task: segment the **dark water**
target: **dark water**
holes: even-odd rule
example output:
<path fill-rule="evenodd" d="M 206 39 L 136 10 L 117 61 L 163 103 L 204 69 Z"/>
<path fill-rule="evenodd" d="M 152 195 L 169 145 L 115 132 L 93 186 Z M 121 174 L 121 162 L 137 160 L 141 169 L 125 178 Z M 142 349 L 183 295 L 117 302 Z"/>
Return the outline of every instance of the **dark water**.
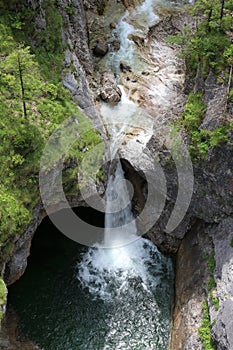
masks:
<path fill-rule="evenodd" d="M 134 262 L 141 272 L 137 274 L 131 266 L 129 271 L 120 268 L 114 273 L 102 270 L 102 274 L 90 282 L 94 288 L 88 288 L 81 276 L 77 278 L 79 271 L 87 273 L 84 267 L 92 268 L 90 262 L 87 257 L 95 259 L 98 254 L 96 250 L 87 252 L 88 248 L 79 245 L 69 240 L 54 229 L 52 225 L 47 218 L 39 228 L 33 241 L 32 251 L 26 272 L 22 278 L 10 288 L 9 300 L 19 315 L 22 334 L 45 350 L 72 350 L 129 349 L 138 350 L 153 349 L 164 350 L 168 348 L 171 302 L 173 291 L 173 275 L 171 261 L 161 255 L 151 243 L 144 240 L 140 241 L 136 249 L 140 249 L 141 254 L 144 248 L 146 258 Z M 97 293 L 99 288 L 105 290 L 110 288 L 110 298 Z M 150 276 L 148 280 L 143 280 L 143 274 Z M 89 273 L 98 273 L 93 271 Z"/>

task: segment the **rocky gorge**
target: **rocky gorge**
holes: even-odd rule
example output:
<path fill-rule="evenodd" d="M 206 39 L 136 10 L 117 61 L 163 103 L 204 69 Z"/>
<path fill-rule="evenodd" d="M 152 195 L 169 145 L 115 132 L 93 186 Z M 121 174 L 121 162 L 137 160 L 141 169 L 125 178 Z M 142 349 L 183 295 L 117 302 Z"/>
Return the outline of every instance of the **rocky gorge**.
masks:
<path fill-rule="evenodd" d="M 181 31 L 184 25 L 193 28 L 195 24 L 191 16 L 176 6 L 172 7 L 158 3 L 157 13 L 159 18 L 148 27 L 137 22 L 137 18 L 129 15 L 129 23 L 136 26 L 136 32 L 127 36 L 136 53 L 135 62 L 119 59 L 117 56 L 122 44 L 119 38 L 113 36 L 117 23 L 127 10 L 130 15 L 141 2 L 129 1 L 116 2 L 112 1 L 71 1 L 61 0 L 58 7 L 63 20 L 62 38 L 65 51 L 65 57 L 62 68 L 62 83 L 71 93 L 74 100 L 99 130 L 105 141 L 111 132 L 108 128 L 109 120 L 105 117 L 114 112 L 111 104 L 118 104 L 120 110 L 122 101 L 126 98 L 126 106 L 132 103 L 140 108 L 139 119 L 136 119 L 130 129 L 124 131 L 121 137 L 119 151 L 126 177 L 132 182 L 134 190 L 133 207 L 135 215 L 143 212 L 147 199 L 148 181 L 153 175 L 154 158 L 163 168 L 167 189 L 164 208 L 158 220 L 154 220 L 158 207 L 146 214 L 145 221 L 154 223 L 145 234 L 164 253 L 175 256 L 175 294 L 170 341 L 170 350 L 203 349 L 203 344 L 200 335 L 204 315 L 203 302 L 207 303 L 209 322 L 209 335 L 216 344 L 216 349 L 233 350 L 232 324 L 233 306 L 233 250 L 232 246 L 233 232 L 233 182 L 232 131 L 228 143 L 209 149 L 205 158 L 197 157 L 193 163 L 194 184 L 183 174 L 177 174 L 177 163 L 171 158 L 174 154 L 168 135 L 172 124 L 180 119 L 185 110 L 188 94 L 192 91 L 202 89 L 206 108 L 201 127 L 206 130 L 213 130 L 232 119 L 232 103 L 227 103 L 227 86 L 216 78 L 211 69 L 206 77 L 193 79 L 187 72 L 184 59 L 179 56 L 179 48 L 166 42 L 167 37 Z M 34 210 L 34 218 L 25 231 L 15 238 L 13 251 L 3 264 L 2 276 L 7 285 L 14 283 L 25 271 L 34 233 L 46 214 L 43 206 L 40 202 Z M 176 227 L 170 231 L 166 228 L 176 204 L 180 181 L 179 176 L 193 188 L 190 205 L 184 206 L 187 211 Z M 42 1 L 35 1 L 27 3 L 35 12 L 35 30 L 42 31 L 46 27 L 45 14 Z M 2 347 L 7 349 L 30 348 L 31 344 L 20 345 L 12 342 L 3 325 Z M 85 206 L 82 196 L 74 196 L 68 200 L 72 207 Z M 116 54 L 116 63 L 111 71 L 106 60 L 107 56 Z M 59 202 L 50 210 L 55 212 L 67 205 Z M 181 133 L 184 146 L 190 141 L 183 129 Z M 109 102 L 109 106 L 103 105 L 102 100 Z"/>

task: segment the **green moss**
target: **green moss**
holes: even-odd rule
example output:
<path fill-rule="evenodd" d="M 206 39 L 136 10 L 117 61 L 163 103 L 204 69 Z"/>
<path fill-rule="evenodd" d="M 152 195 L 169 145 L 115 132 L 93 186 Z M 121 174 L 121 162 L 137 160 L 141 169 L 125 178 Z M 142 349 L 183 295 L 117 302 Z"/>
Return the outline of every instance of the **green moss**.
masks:
<path fill-rule="evenodd" d="M 213 290 L 216 286 L 216 284 L 215 280 L 213 276 L 212 276 L 208 279 L 207 284 L 207 289 L 209 292 Z"/>
<path fill-rule="evenodd" d="M 230 244 L 232 248 L 233 246 L 233 238 L 232 237 Z"/>
<path fill-rule="evenodd" d="M 215 256 L 214 249 L 210 255 L 208 254 L 205 255 L 205 259 L 207 259 L 207 265 L 209 273 L 212 274 L 214 273 L 214 270 L 216 266 Z"/>
<path fill-rule="evenodd" d="M 219 299 L 218 297 L 214 295 L 213 291 L 211 291 L 210 294 L 210 298 L 214 306 L 216 312 L 217 311 L 219 310 Z"/>
<path fill-rule="evenodd" d="M 6 303 L 7 293 L 7 289 L 5 284 L 3 280 L 0 277 L 0 322 L 2 318 L 2 306 Z"/>
<path fill-rule="evenodd" d="M 207 289 L 209 297 L 213 304 L 216 311 L 219 309 L 219 298 L 215 295 L 216 293 L 216 283 L 213 273 L 214 275 L 214 272 L 216 265 L 214 250 L 213 250 L 211 254 L 207 254 L 204 256 L 207 261 L 207 265 L 209 276 L 209 278 L 207 282 Z"/>
<path fill-rule="evenodd" d="M 211 336 L 211 331 L 212 325 L 210 320 L 209 309 L 208 304 L 206 300 L 203 301 L 202 311 L 203 315 L 202 324 L 200 328 L 198 329 L 198 333 L 202 342 L 203 349 L 206 350 L 215 350 L 217 349 L 216 345 L 213 340 Z"/>

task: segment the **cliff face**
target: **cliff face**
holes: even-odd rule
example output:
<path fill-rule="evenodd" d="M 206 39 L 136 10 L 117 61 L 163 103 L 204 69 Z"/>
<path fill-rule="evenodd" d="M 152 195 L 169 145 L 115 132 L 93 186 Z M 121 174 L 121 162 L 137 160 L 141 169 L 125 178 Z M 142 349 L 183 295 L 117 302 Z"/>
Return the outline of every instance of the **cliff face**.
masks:
<path fill-rule="evenodd" d="M 145 98 L 141 101 L 143 106 L 153 116 L 157 117 L 156 130 L 148 137 L 140 136 L 140 131 L 125 137 L 124 145 L 121 150 L 122 156 L 145 178 L 149 177 L 153 167 L 153 159 L 158 160 L 163 167 L 167 183 L 167 197 L 164 211 L 155 225 L 151 228 L 147 234 L 162 251 L 176 253 L 176 292 L 171 340 L 171 349 L 202 349 L 202 344 L 198 330 L 202 326 L 203 310 L 203 301 L 207 298 L 210 316 L 210 322 L 217 322 L 210 333 L 217 344 L 217 349 L 232 349 L 232 338 L 229 330 L 231 326 L 232 308 L 231 302 L 232 296 L 230 291 L 233 250 L 230 240 L 233 235 L 232 217 L 233 213 L 232 186 L 233 177 L 232 170 L 233 164 L 232 159 L 233 154 L 231 140 L 226 144 L 209 150 L 204 160 L 193 160 L 194 186 L 189 208 L 181 223 L 171 233 L 167 233 L 165 229 L 174 207 L 177 196 L 177 169 L 168 160 L 169 149 L 162 127 L 167 120 L 173 121 L 183 112 L 185 97 L 184 92 L 187 87 L 178 72 L 184 72 L 181 64 L 175 58 L 176 53 L 171 51 L 169 55 L 170 62 L 174 58 L 173 65 L 176 69 L 177 75 L 170 76 L 170 82 L 165 86 L 171 88 L 168 94 L 171 98 L 168 109 L 165 104 L 158 105 L 158 98 L 151 104 L 158 82 L 148 74 L 147 78 L 141 78 L 134 96 L 147 90 L 152 91 L 149 99 Z M 204 101 L 207 107 L 201 127 L 207 130 L 213 130 L 229 121 L 232 117 L 233 111 L 226 107 L 227 91 L 225 86 L 217 82 L 212 71 L 202 83 Z M 178 30 L 183 22 L 189 23 L 190 17 L 169 17 L 150 29 L 149 37 L 144 41 L 146 46 L 150 41 L 150 53 L 153 58 L 153 45 L 159 51 L 160 45 L 165 45 L 163 40 L 168 35 Z M 159 71 L 163 76 L 163 82 L 166 82 L 166 74 L 171 74 L 164 58 L 162 65 L 160 61 Z M 208 258 L 213 254 L 217 266 L 210 272 L 208 266 Z M 215 278 L 216 286 L 209 287 L 211 278 Z M 219 307 L 213 302 L 214 298 L 219 298 Z M 136 142 L 140 142 L 140 146 L 135 147 Z M 143 154 L 139 160 L 137 153 Z M 226 255 L 226 260 L 219 257 Z M 187 142 L 184 134 L 183 141 Z M 151 156 L 146 157 L 149 151 Z M 146 184 L 141 181 L 142 187 Z M 143 45 L 144 54 L 146 49 Z M 130 84 L 127 80 L 126 86 Z"/>
<path fill-rule="evenodd" d="M 211 321 L 216 321 L 212 331 L 213 337 L 218 343 L 218 349 L 233 349 L 232 329 L 233 299 L 232 292 L 233 288 L 232 273 L 233 249 L 231 245 L 233 234 L 233 222 L 231 218 L 233 214 L 233 161 L 231 145 L 220 146 L 209 152 L 206 159 L 193 163 L 194 171 L 194 189 L 190 206 L 184 218 L 178 227 L 170 233 L 164 231 L 175 204 L 178 190 L 177 179 L 177 171 L 166 147 L 166 135 L 151 131 L 147 134 L 135 129 L 135 133 L 126 136 L 120 152 L 125 161 L 124 167 L 129 178 L 133 178 L 134 187 L 136 190 L 135 211 L 141 211 L 146 201 L 146 177 L 155 158 L 163 167 L 167 183 L 167 192 L 165 208 L 159 220 L 149 231 L 148 235 L 162 251 L 176 254 L 176 294 L 173 317 L 173 326 L 171 338 L 171 350 L 203 349 L 198 332 L 202 322 L 202 309 L 203 299 L 208 298 Z M 187 97 L 185 93 L 185 63 L 177 57 L 177 51 L 163 40 L 169 35 L 179 31 L 184 22 L 191 26 L 191 18 L 168 15 L 147 33 L 143 38 L 135 37 L 134 40 L 142 54 L 150 64 L 148 69 L 140 75 L 128 71 L 122 72 L 119 78 L 126 90 L 132 91 L 131 98 L 157 120 L 160 127 L 169 122 L 176 121 L 183 111 Z M 63 41 L 65 57 L 62 69 L 63 85 L 69 89 L 74 99 L 85 112 L 103 132 L 96 104 L 98 84 L 98 73 L 94 67 L 101 67 L 101 61 L 94 59 L 91 50 L 100 32 L 109 29 L 110 17 L 105 21 L 101 16 L 106 9 L 104 5 L 111 7 L 110 2 L 73 0 L 71 8 L 69 0 L 63 0 L 58 3 L 63 20 Z M 26 267 L 32 238 L 45 213 L 40 203 L 35 211 L 34 219 L 24 234 L 15 240 L 15 247 L 12 257 L 6 262 L 4 276 L 7 283 L 11 284 L 22 275 Z M 223 123 L 222 113 L 226 103 L 226 88 L 218 83 L 211 72 L 202 82 L 207 110 L 203 123 L 203 127 L 211 130 Z M 212 300 L 208 295 L 208 280 L 211 276 L 208 270 L 208 261 L 205 256 L 210 256 L 214 253 L 216 264 L 212 272 L 217 284 L 211 292 L 219 298 L 219 309 L 216 310 Z M 30 6 L 36 11 L 35 30 L 42 30 L 46 27 L 45 12 L 42 5 L 43 1 L 29 1 Z M 137 2 L 123 1 L 123 5 L 130 10 Z M 143 165 L 138 154 L 147 155 L 150 151 Z M 233 112 L 229 109 L 225 118 L 231 118 Z M 77 198 L 75 205 L 83 204 L 82 199 Z M 122 12 L 122 4 L 117 4 L 117 11 Z M 58 203 L 55 211 L 63 206 Z M 112 34 L 104 32 L 107 38 Z M 96 15 L 99 19 L 95 22 Z"/>

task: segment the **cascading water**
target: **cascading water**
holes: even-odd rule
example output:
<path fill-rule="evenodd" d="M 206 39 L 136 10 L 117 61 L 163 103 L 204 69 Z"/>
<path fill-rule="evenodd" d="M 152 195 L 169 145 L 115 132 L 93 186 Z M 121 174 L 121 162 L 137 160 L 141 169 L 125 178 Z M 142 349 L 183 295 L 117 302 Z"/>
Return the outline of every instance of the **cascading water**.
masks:
<path fill-rule="evenodd" d="M 130 101 L 123 90 L 122 101 L 114 107 L 103 104 L 101 111 L 106 124 L 113 121 L 112 128 L 109 132 L 112 138 L 111 149 L 112 162 L 116 164 L 112 169 L 106 192 L 105 238 L 103 244 L 104 248 L 98 246 L 89 248 L 75 245 L 63 237 L 56 241 L 59 235 L 56 231 L 49 243 L 48 238 L 54 228 L 41 227 L 43 234 L 48 233 L 45 240 L 41 233 L 42 248 L 38 244 L 38 253 L 30 257 L 31 261 L 25 274 L 11 290 L 10 295 L 20 317 L 22 333 L 45 350 L 164 350 L 168 348 L 170 328 L 171 308 L 173 293 L 173 267 L 171 259 L 162 255 L 150 241 L 137 236 L 137 230 L 132 212 L 131 203 L 132 187 L 125 179 L 120 160 L 116 155 L 122 138 L 133 118 L 137 125 L 148 123 L 147 128 L 149 134 L 153 126 L 132 101 Z M 129 34 L 146 30 L 158 18 L 153 12 L 153 0 L 147 0 L 131 14 L 127 13 L 119 22 L 117 29 L 121 44 L 121 50 L 113 56 L 109 55 L 106 65 L 115 69 L 121 59 L 134 59 L 135 47 L 133 41 L 128 38 Z M 134 29 L 132 18 L 139 23 L 140 28 Z M 41 248 L 44 253 L 41 259 Z"/>
<path fill-rule="evenodd" d="M 105 338 L 105 344 L 103 349 L 149 349 L 165 350 L 168 346 L 170 322 L 170 312 L 172 296 L 172 287 L 173 271 L 171 259 L 164 257 L 150 241 L 137 236 L 137 229 L 131 207 L 131 187 L 126 182 L 120 160 L 117 155 L 118 150 L 122 137 L 130 126 L 132 119 L 139 129 L 142 122 L 145 128 L 145 121 L 148 125 L 147 130 L 152 128 L 151 121 L 126 95 L 122 87 L 122 101 L 116 106 L 102 105 L 101 113 L 106 125 L 111 125 L 109 132 L 111 139 L 110 151 L 112 163 L 115 164 L 114 171 L 110 176 L 105 196 L 106 203 L 104 247 L 90 248 L 83 256 L 77 267 L 77 277 L 84 289 L 91 295 L 94 300 L 102 300 L 109 310 L 109 331 Z M 120 60 L 127 59 L 134 67 L 135 45 L 129 38 L 129 34 L 143 32 L 159 18 L 153 13 L 153 4 L 152 0 L 147 0 L 129 16 L 128 11 L 119 22 L 115 33 L 121 41 L 121 49 L 109 57 L 106 65 L 116 70 Z M 133 18 L 139 25 L 140 29 L 135 29 L 131 23 Z M 130 24 L 127 20 L 131 20 Z"/>
<path fill-rule="evenodd" d="M 137 236 L 137 231 L 132 212 L 128 193 L 120 160 L 116 159 L 116 167 L 115 174 L 110 176 L 106 194 L 106 206 L 108 213 L 105 220 L 105 245 L 110 248 L 90 248 L 84 255 L 78 265 L 78 272 L 77 276 L 83 287 L 94 301 L 102 300 L 108 310 L 107 314 L 109 330 L 105 337 L 103 349 L 120 349 L 124 350 L 147 349 L 165 350 L 168 346 L 170 321 L 170 312 L 172 296 L 172 288 L 173 270 L 171 260 L 164 257 L 150 241 Z"/>
<path fill-rule="evenodd" d="M 134 10 L 130 12 L 126 11 L 125 15 L 121 18 L 117 25 L 116 29 L 112 31 L 113 36 L 119 40 L 120 44 L 120 49 L 116 52 L 112 52 L 108 55 L 105 61 L 107 68 L 115 71 L 119 71 L 119 65 L 120 61 L 126 61 L 130 63 L 132 69 L 143 69 L 144 66 L 142 61 L 138 56 L 137 47 L 134 42 L 130 35 L 143 35 L 148 31 L 150 26 L 154 25 L 157 21 L 159 17 L 154 13 L 154 8 L 157 1 L 150 0 L 146 0 L 143 4 L 139 6 Z"/>

